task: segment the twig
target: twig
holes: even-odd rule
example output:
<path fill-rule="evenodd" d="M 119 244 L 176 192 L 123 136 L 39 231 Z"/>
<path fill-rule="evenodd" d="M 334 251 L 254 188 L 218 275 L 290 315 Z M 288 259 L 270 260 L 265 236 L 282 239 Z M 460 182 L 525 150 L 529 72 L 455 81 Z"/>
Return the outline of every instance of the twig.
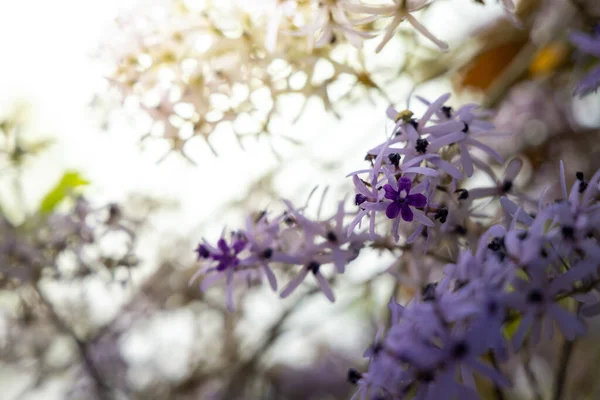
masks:
<path fill-rule="evenodd" d="M 42 302 L 46 307 L 54 324 L 62 331 L 73 339 L 77 346 L 80 355 L 86 370 L 94 382 L 99 396 L 102 400 L 110 400 L 111 396 L 109 395 L 111 388 L 104 381 L 102 377 L 88 353 L 88 343 L 80 339 L 77 335 L 56 312 L 52 304 L 45 296 L 37 284 L 34 284 L 33 287 Z"/>
<path fill-rule="evenodd" d="M 498 400 L 505 400 L 505 397 L 503 392 L 500 386 L 496 383 L 494 383 L 494 387 L 495 399 Z M 492 365 L 496 370 L 500 370 L 498 362 L 494 352 L 490 350 L 489 355 Z"/>
<path fill-rule="evenodd" d="M 531 349 L 527 349 L 527 350 L 524 356 L 523 364 L 524 370 L 530 386 L 534 394 L 535 400 L 543 400 L 540 388 L 539 383 L 531 367 Z"/>
<path fill-rule="evenodd" d="M 567 372 L 567 368 L 569 361 L 571 355 L 574 347 L 575 341 L 569 341 L 565 339 L 562 346 L 560 355 L 559 360 L 558 368 L 555 375 L 554 384 L 555 385 L 552 398 L 554 400 L 560 400 L 562 396 L 565 387 Z"/>
<path fill-rule="evenodd" d="M 562 346 L 557 368 L 554 380 L 554 389 L 552 397 L 553 400 L 561 400 L 565 387 L 567 375 L 567 369 L 575 344 L 575 340 L 571 341 L 564 339 Z M 577 310 L 576 314 L 578 314 L 581 307 L 580 303 L 576 308 Z"/>

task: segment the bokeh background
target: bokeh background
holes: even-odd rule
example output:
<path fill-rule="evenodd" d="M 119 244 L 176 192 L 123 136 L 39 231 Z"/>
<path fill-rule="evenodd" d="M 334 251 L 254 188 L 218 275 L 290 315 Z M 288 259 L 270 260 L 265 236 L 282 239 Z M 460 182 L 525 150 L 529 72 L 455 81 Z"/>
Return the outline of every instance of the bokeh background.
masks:
<path fill-rule="evenodd" d="M 419 112 L 423 109 L 413 94 L 432 99 L 452 91 L 451 105 L 478 102 L 494 111 L 493 122 L 511 137 L 490 142 L 506 156 L 520 155 L 526 161 L 520 184 L 534 197 L 557 171 L 558 160 L 563 159 L 570 170 L 591 173 L 599 167 L 600 94 L 573 98 L 574 84 L 589 65 L 567 40 L 568 32 L 587 29 L 600 16 L 596 1 L 528 0 L 517 2 L 522 28 L 514 27 L 496 1 L 439 0 L 418 17 L 452 48 L 444 54 L 404 26 L 380 54 L 374 54 L 379 38 L 366 40 L 360 52 L 338 37 L 322 50 L 300 47 L 298 38 L 280 35 L 280 60 L 295 57 L 297 65 L 261 64 L 274 80 L 300 81 L 296 94 L 277 98 L 277 114 L 264 130 L 252 130 L 254 114 L 243 111 L 236 123 L 192 134 L 156 128 L 158 105 L 142 106 L 134 98 L 170 89 L 169 80 L 151 79 L 128 89 L 128 78 L 147 79 L 120 69 L 146 38 L 163 53 L 150 53 L 154 64 L 178 65 L 177 37 L 194 34 L 194 22 L 244 20 L 263 41 L 272 1 L 53 1 L 0 1 L 0 127 L 1 137 L 0 204 L 2 217 L 0 299 L 0 385 L 3 399 L 121 398 L 126 399 L 346 399 L 354 388 L 345 380 L 348 367 L 364 368 L 363 354 L 386 317 L 386 303 L 397 288 L 383 273 L 396 259 L 382 250 L 363 254 L 336 283 L 337 302 L 331 305 L 309 285 L 285 301 L 261 285 L 244 291 L 235 313 L 226 312 L 221 288 L 203 292 L 187 283 L 198 267 L 192 250 L 202 237 L 215 240 L 224 228 L 240 228 L 247 213 L 270 207 L 281 209 L 281 197 L 303 203 L 313 188 L 329 188 L 323 209 L 331 211 L 352 189 L 346 174 L 363 166 L 364 152 L 382 140 L 391 127 L 384 113 L 389 104 Z M 532 355 L 529 371 L 514 361 L 515 387 L 509 398 L 545 398 L 550 389 L 558 344 L 551 344 Z M 600 398 L 594 366 L 600 354 L 593 340 L 598 331 L 592 322 L 589 340 L 579 344 L 568 383 L 569 398 Z M 291 76 L 289 71 L 304 70 L 314 57 L 326 60 L 316 64 L 312 84 Z M 242 60 L 223 58 L 210 65 L 229 73 Z M 216 56 L 205 46 L 193 50 L 209 65 Z M 257 83 L 257 110 L 268 110 L 273 99 L 262 97 Z M 244 56 L 239 39 L 229 52 Z M 403 292 L 407 299 L 415 288 L 406 287 Z M 331 69 L 332 60 L 347 68 Z M 226 45 L 214 41 L 217 50 Z"/>

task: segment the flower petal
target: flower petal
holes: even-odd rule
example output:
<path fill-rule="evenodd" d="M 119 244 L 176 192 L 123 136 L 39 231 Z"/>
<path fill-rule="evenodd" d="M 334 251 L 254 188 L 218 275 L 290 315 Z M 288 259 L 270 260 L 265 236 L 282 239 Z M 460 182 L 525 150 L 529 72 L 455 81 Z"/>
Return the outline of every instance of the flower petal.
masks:
<path fill-rule="evenodd" d="M 401 206 L 399 202 L 392 202 L 387 206 L 386 211 L 386 215 L 389 219 L 393 219 L 397 217 L 399 214 L 401 210 Z M 412 221 L 412 217 L 411 215 L 411 219 Z"/>
<path fill-rule="evenodd" d="M 401 177 L 398 182 L 398 192 L 396 193 L 397 197 L 399 193 L 403 190 L 404 190 L 408 193 L 410 192 L 412 185 L 412 183 L 410 179 L 406 177 Z"/>
<path fill-rule="evenodd" d="M 427 197 L 420 193 L 418 194 L 408 195 L 406 200 L 409 205 L 418 208 L 424 207 L 427 203 Z"/>
<path fill-rule="evenodd" d="M 392 200 L 396 200 L 399 196 L 399 191 L 397 191 L 389 184 L 385 184 L 383 187 L 383 188 L 385 192 L 385 198 Z"/>
<path fill-rule="evenodd" d="M 402 219 L 405 221 L 410 222 L 413 220 L 413 216 L 414 216 L 413 212 L 409 206 L 405 204 L 401 205 L 399 205 L 401 212 Z"/>

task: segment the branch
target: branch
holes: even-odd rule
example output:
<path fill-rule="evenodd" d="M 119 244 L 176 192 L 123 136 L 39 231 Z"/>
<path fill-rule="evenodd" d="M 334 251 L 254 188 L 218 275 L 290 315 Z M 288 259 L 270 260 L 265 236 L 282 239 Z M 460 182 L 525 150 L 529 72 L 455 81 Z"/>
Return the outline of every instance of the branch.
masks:
<path fill-rule="evenodd" d="M 91 377 L 95 384 L 97 393 L 102 400 L 109 400 L 112 398 L 109 394 L 111 390 L 110 386 L 105 383 L 100 373 L 88 353 L 88 343 L 79 338 L 75 332 L 68 325 L 56 312 L 52 304 L 43 293 L 38 284 L 31 285 L 32 286 L 40 299 L 47 309 L 52 320 L 59 330 L 71 337 L 76 344 L 81 358 L 88 374 Z"/>
<path fill-rule="evenodd" d="M 555 375 L 554 384 L 554 391 L 552 397 L 553 400 L 561 400 L 565 387 L 567 375 L 567 369 L 575 344 L 575 340 L 571 341 L 564 339 L 561 349 L 561 351 L 558 363 L 558 368 Z M 577 309 L 577 314 L 578 314 L 582 304 L 578 304 Z"/>

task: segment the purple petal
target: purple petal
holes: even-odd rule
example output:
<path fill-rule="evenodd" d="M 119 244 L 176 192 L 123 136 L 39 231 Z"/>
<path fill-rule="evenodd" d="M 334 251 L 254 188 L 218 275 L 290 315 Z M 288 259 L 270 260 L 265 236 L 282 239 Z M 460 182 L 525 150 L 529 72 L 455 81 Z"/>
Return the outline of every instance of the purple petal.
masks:
<path fill-rule="evenodd" d="M 233 248 L 236 254 L 242 251 L 248 242 L 242 240 L 238 240 L 233 243 Z"/>
<path fill-rule="evenodd" d="M 419 208 L 424 207 L 427 203 L 427 197 L 424 195 L 419 193 L 419 194 L 408 195 L 406 199 L 408 204 L 414 207 Z"/>
<path fill-rule="evenodd" d="M 401 177 L 398 182 L 398 192 L 395 194 L 397 195 L 403 190 L 404 190 L 408 193 L 410 192 L 412 185 L 412 183 L 410 179 L 406 177 Z"/>
<path fill-rule="evenodd" d="M 385 192 L 385 198 L 392 200 L 396 200 L 398 198 L 399 194 L 399 192 L 394 189 L 390 184 L 385 184 L 383 187 L 383 188 Z"/>
<path fill-rule="evenodd" d="M 570 41 L 581 51 L 600 57 L 600 39 L 593 37 L 593 36 L 578 32 L 573 32 L 569 36 Z"/>
<path fill-rule="evenodd" d="M 228 253 L 229 251 L 229 247 L 225 240 L 221 238 L 222 239 L 219 239 L 217 244 L 220 250 L 224 253 Z"/>
<path fill-rule="evenodd" d="M 434 227 L 435 225 L 424 213 L 420 211 L 415 209 L 416 210 L 412 210 L 414 215 L 414 219 L 425 226 Z"/>
<path fill-rule="evenodd" d="M 386 211 L 386 215 L 389 219 L 393 219 L 397 217 L 399 215 L 401 208 L 401 206 L 399 202 L 392 202 L 387 206 Z M 412 212 L 411 214 L 411 220 L 412 218 Z"/>
<path fill-rule="evenodd" d="M 329 301 L 334 302 L 335 302 L 335 297 L 331 288 L 326 278 L 319 272 L 315 275 L 315 279 L 316 279 L 321 290 Z"/>
<path fill-rule="evenodd" d="M 403 220 L 409 222 L 410 222 L 413 220 L 413 216 L 414 216 L 412 211 L 408 205 L 405 204 L 400 206 L 401 210 L 401 215 Z"/>

